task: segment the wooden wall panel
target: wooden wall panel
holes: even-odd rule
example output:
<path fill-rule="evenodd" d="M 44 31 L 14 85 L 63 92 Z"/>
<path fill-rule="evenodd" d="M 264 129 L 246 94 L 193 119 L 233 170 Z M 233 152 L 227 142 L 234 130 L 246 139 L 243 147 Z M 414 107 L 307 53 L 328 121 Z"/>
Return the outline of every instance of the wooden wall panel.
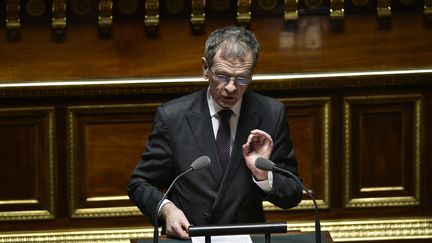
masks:
<path fill-rule="evenodd" d="M 28 220 L 51 219 L 55 217 L 55 209 L 54 200 L 55 194 L 54 155 L 55 151 L 54 142 L 55 131 L 54 124 L 55 114 L 53 108 L 45 107 L 38 108 L 4 108 L 0 109 L 0 189 L 0 221 L 17 220 Z"/>
<path fill-rule="evenodd" d="M 298 162 L 298 171 L 306 187 L 311 190 L 315 197 L 320 208 L 328 208 L 330 205 L 330 192 L 329 155 L 330 151 L 329 144 L 330 139 L 329 135 L 330 125 L 330 98 L 326 97 L 309 99 L 304 98 L 292 99 L 284 99 L 280 100 L 287 106 L 288 119 L 290 128 L 291 137 L 295 147 L 296 155 Z M 300 209 L 306 208 L 313 209 L 313 203 L 307 195 L 304 195 L 303 200 L 300 205 L 295 208 Z"/>
<path fill-rule="evenodd" d="M 139 156 L 143 150 L 147 137 L 151 131 L 156 104 L 123 104 L 122 105 L 82 106 L 68 107 L 70 152 L 69 157 L 69 181 L 71 185 L 69 195 L 72 217 L 94 217 L 128 215 L 140 214 L 130 201 L 126 192 L 129 176 L 139 160 Z"/>
<path fill-rule="evenodd" d="M 345 178 L 345 195 L 347 207 L 374 207 L 397 206 L 411 206 L 420 204 L 420 154 L 421 148 L 420 139 L 423 122 L 421 108 L 421 95 L 381 96 L 347 97 L 345 101 Z"/>

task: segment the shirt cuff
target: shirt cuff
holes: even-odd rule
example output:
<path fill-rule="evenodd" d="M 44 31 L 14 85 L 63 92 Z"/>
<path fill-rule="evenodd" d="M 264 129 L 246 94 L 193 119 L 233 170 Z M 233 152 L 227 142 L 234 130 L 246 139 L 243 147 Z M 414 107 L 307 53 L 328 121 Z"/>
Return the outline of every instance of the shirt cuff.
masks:
<path fill-rule="evenodd" d="M 271 191 L 273 182 L 273 175 L 272 171 L 269 171 L 268 174 L 268 179 L 263 181 L 257 181 L 253 175 L 253 180 L 264 192 L 269 193 Z"/>
<path fill-rule="evenodd" d="M 163 199 L 165 200 L 163 201 L 158 209 L 158 216 L 160 219 L 161 215 L 161 209 L 166 203 L 170 203 L 171 201 L 167 199 Z"/>

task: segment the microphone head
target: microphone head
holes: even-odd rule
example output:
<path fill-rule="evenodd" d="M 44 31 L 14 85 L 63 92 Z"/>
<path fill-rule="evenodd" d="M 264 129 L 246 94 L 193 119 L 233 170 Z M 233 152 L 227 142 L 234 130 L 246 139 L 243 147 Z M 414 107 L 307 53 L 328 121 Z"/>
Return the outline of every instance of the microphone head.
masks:
<path fill-rule="evenodd" d="M 274 167 L 275 164 L 271 161 L 267 159 L 260 157 L 258 157 L 255 161 L 255 166 L 259 169 L 266 171 L 272 171 Z"/>
<path fill-rule="evenodd" d="M 206 168 L 210 165 L 211 161 L 209 157 L 207 156 L 202 156 L 193 161 L 190 167 L 194 170 L 199 170 L 205 168 Z"/>

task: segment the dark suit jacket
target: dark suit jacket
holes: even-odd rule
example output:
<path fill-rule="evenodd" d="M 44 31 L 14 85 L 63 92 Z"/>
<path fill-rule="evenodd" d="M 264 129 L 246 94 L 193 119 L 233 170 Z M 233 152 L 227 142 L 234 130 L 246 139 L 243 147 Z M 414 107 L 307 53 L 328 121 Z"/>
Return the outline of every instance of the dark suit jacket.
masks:
<path fill-rule="evenodd" d="M 266 194 L 253 182 L 251 173 L 245 163 L 242 153 L 242 146 L 246 141 L 250 131 L 257 128 L 267 132 L 273 137 L 274 148 L 271 158 L 278 166 L 287 169 L 296 174 L 297 163 L 294 156 L 294 150 L 290 140 L 285 107 L 279 102 L 271 98 L 247 91 L 244 95 L 237 131 L 232 150 L 230 162 L 224 175 L 218 158 L 216 144 L 206 97 L 206 90 L 202 90 L 166 103 L 157 109 L 152 132 L 148 139 L 146 147 L 139 163 L 133 172 L 128 189 L 129 197 L 153 224 L 156 208 L 163 195 L 158 188 L 167 188 L 176 176 L 188 169 L 193 161 L 197 158 L 204 155 L 209 156 L 211 160 L 210 168 L 191 172 L 177 181 L 168 198 L 183 211 L 191 224 L 196 225 L 262 222 L 264 217 L 262 201 L 266 200 L 282 208 L 288 208 L 296 206 L 301 200 L 302 190 L 291 178 L 274 173 L 272 192 Z"/>

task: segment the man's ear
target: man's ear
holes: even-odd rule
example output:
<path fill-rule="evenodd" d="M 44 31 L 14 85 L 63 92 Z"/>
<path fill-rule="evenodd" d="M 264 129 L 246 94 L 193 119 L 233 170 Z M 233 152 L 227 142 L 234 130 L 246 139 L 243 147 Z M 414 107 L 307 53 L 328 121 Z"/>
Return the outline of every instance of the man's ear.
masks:
<path fill-rule="evenodd" d="M 206 79 L 208 79 L 207 74 L 207 69 L 209 68 L 207 63 L 205 57 L 202 57 L 201 60 L 201 65 L 204 79 L 208 80 Z"/>

